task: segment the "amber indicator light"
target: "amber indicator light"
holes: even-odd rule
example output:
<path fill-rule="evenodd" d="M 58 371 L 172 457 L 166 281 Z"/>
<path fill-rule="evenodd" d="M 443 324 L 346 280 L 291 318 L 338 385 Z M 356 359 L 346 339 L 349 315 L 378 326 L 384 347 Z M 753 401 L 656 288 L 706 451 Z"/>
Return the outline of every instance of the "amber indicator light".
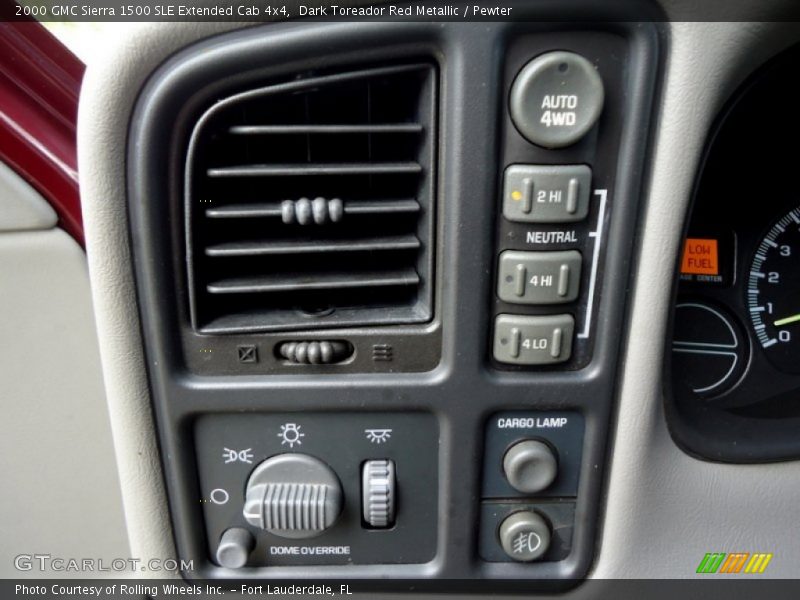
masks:
<path fill-rule="evenodd" d="M 719 275 L 718 247 L 718 240 L 714 239 L 686 238 L 681 266 L 681 274 L 710 275 Z"/>

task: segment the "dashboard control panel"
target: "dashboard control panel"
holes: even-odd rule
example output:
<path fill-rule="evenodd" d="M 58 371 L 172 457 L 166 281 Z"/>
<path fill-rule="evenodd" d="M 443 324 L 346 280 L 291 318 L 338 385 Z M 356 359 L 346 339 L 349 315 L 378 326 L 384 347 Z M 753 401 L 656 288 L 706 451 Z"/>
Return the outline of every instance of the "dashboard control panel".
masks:
<path fill-rule="evenodd" d="M 424 563 L 432 559 L 436 549 L 436 515 L 438 511 L 438 428 L 432 415 L 408 413 L 289 413 L 262 415 L 222 415 L 202 417 L 197 424 L 195 433 L 202 499 L 209 551 L 221 566 L 231 567 L 234 539 L 240 540 L 234 556 L 241 557 L 247 547 L 247 561 L 236 560 L 237 568 L 273 565 L 305 565 Z"/>
<path fill-rule="evenodd" d="M 591 360 L 593 341 L 593 321 L 598 293 L 598 279 L 603 269 L 606 230 L 611 218 L 613 195 L 609 185 L 614 165 L 606 162 L 600 150 L 611 117 L 608 105 L 616 103 L 612 93 L 608 103 L 606 89 L 614 81 L 582 52 L 553 51 L 538 53 L 528 46 L 526 57 L 522 40 L 517 51 L 512 51 L 507 69 L 509 106 L 502 140 L 501 163 L 500 207 L 497 227 L 495 317 L 491 342 L 493 362 L 499 369 L 550 368 L 581 369 Z"/>
<path fill-rule="evenodd" d="M 262 580 L 337 578 L 454 590 L 506 582 L 509 589 L 566 588 L 587 574 L 593 559 L 615 380 L 658 60 L 659 28 L 652 23 L 601 23 L 579 30 L 558 25 L 558 7 L 518 2 L 521 21 L 487 23 L 283 23 L 227 33 L 179 52 L 150 77 L 132 122 L 131 154 L 129 212 L 148 368 L 178 551 L 197 566 L 187 577 Z"/>
<path fill-rule="evenodd" d="M 558 560 L 568 555 L 572 544 L 573 521 L 580 474 L 583 438 L 583 419 L 576 413 L 504 412 L 491 417 L 487 423 L 482 496 L 480 553 L 486 560 L 496 562 L 528 562 L 536 560 Z"/>

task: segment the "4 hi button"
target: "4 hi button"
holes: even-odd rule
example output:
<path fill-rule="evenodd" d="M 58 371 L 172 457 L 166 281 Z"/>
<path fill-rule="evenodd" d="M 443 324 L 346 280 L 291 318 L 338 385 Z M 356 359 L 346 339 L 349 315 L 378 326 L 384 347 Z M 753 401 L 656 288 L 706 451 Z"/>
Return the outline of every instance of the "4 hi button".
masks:
<path fill-rule="evenodd" d="M 512 86 L 510 96 L 510 111 L 513 122 L 522 135 L 533 143 L 548 148 L 561 148 L 576 143 L 592 128 L 601 113 L 604 101 L 604 89 L 602 81 L 595 68 L 588 60 L 577 54 L 569 52 L 557 51 L 542 55 L 529 62 L 519 73 Z"/>
<path fill-rule="evenodd" d="M 507 250 L 501 253 L 499 263 L 498 295 L 504 302 L 524 304 L 554 304 L 574 301 L 578 295 L 582 259 L 580 253 L 574 250 L 553 252 L 524 252 Z"/>

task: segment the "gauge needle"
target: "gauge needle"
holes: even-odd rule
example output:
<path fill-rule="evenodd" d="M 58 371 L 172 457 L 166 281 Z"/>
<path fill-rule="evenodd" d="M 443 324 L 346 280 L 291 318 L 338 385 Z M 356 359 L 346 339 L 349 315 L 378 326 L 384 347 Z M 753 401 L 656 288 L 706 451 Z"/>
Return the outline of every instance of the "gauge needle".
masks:
<path fill-rule="evenodd" d="M 774 322 L 774 326 L 779 327 L 800 321 L 800 313 L 792 316 L 781 319 Z"/>

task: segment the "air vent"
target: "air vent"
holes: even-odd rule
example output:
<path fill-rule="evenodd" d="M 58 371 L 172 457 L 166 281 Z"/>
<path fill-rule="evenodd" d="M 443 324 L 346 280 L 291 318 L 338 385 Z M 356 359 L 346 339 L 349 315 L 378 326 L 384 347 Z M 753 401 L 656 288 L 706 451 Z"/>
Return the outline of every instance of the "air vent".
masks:
<path fill-rule="evenodd" d="M 239 93 L 216 104 L 203 115 L 192 134 L 186 170 L 187 259 L 193 327 L 204 333 L 276 331 L 426 322 L 432 317 L 432 302 L 436 72 L 430 64 L 416 64 L 305 78 Z"/>

